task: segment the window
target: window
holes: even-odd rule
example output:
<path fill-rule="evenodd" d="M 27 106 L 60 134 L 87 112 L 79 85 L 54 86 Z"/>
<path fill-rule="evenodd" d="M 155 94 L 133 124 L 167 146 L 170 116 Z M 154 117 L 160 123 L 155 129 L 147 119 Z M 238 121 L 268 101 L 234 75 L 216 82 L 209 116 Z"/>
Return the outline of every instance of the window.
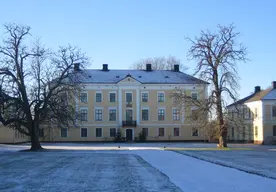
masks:
<path fill-rule="evenodd" d="M 148 121 L 149 119 L 149 110 L 147 109 L 142 109 L 142 121 Z"/>
<path fill-rule="evenodd" d="M 276 136 L 276 125 L 274 125 L 273 128 L 273 136 Z"/>
<path fill-rule="evenodd" d="M 258 137 L 258 126 L 255 126 L 255 137 Z"/>
<path fill-rule="evenodd" d="M 88 131 L 87 133 L 87 128 L 81 128 L 81 137 L 87 137 L 88 133 L 87 135 Z"/>
<path fill-rule="evenodd" d="M 272 106 L 272 117 L 276 117 L 276 106 Z"/>
<path fill-rule="evenodd" d="M 173 109 L 173 121 L 179 121 L 180 119 L 180 110 L 178 109 Z"/>
<path fill-rule="evenodd" d="M 259 117 L 258 116 L 258 110 L 259 109 L 255 108 L 255 118 Z"/>
<path fill-rule="evenodd" d="M 248 110 L 245 108 L 243 108 L 243 118 L 246 119 L 248 118 L 248 113 L 247 115 Z"/>
<path fill-rule="evenodd" d="M 174 128 L 174 134 L 172 135 L 176 136 L 180 136 L 179 129 L 180 128 Z"/>
<path fill-rule="evenodd" d="M 116 109 L 109 109 L 109 121 L 116 121 Z"/>
<path fill-rule="evenodd" d="M 196 121 L 194 120 L 198 120 L 198 114 L 197 109 L 196 111 L 195 109 L 191 111 L 191 114 L 192 120 Z"/>
<path fill-rule="evenodd" d="M 96 128 L 96 137 L 102 137 L 102 128 Z"/>
<path fill-rule="evenodd" d="M 44 137 L 44 129 L 43 128 L 39 128 L 39 132 L 37 133 L 39 133 L 39 137 Z"/>
<path fill-rule="evenodd" d="M 87 121 L 87 117 L 88 111 L 87 109 L 81 109 L 80 114 L 80 120 L 83 121 Z"/>
<path fill-rule="evenodd" d="M 144 133 L 147 138 L 148 136 L 148 128 L 142 128 L 142 132 Z"/>
<path fill-rule="evenodd" d="M 158 135 L 161 137 L 164 137 L 165 136 L 165 132 L 164 128 L 160 128 L 158 129 L 159 133 Z"/>
<path fill-rule="evenodd" d="M 158 109 L 158 120 L 160 121 L 164 121 L 165 119 L 165 110 L 163 109 Z"/>
<path fill-rule="evenodd" d="M 231 133 L 232 139 L 234 139 L 234 127 L 231 128 L 232 132 Z"/>
<path fill-rule="evenodd" d="M 132 93 L 126 93 L 126 101 L 127 103 L 131 103 L 132 101 Z"/>
<path fill-rule="evenodd" d="M 102 93 L 96 93 L 96 102 L 102 102 Z"/>
<path fill-rule="evenodd" d="M 81 102 L 85 102 L 86 104 L 87 100 L 87 93 L 81 93 L 80 96 L 80 100 Z"/>
<path fill-rule="evenodd" d="M 95 109 L 95 121 L 102 121 L 102 109 Z"/>
<path fill-rule="evenodd" d="M 148 102 L 148 93 L 142 93 L 142 102 Z"/>
<path fill-rule="evenodd" d="M 110 99 L 109 97 L 110 102 L 116 102 L 116 94 L 114 93 L 110 93 L 109 95 Z"/>
<path fill-rule="evenodd" d="M 110 128 L 110 137 L 115 137 L 116 135 L 116 128 Z"/>
<path fill-rule="evenodd" d="M 164 93 L 158 93 L 158 102 L 164 102 Z"/>
<path fill-rule="evenodd" d="M 126 121 L 132 121 L 133 119 L 133 113 L 132 109 L 126 109 Z"/>
<path fill-rule="evenodd" d="M 248 118 L 251 119 L 251 111 L 249 107 L 248 110 Z"/>
<path fill-rule="evenodd" d="M 198 136 L 198 129 L 197 128 L 193 128 L 192 131 L 192 136 Z"/>
<path fill-rule="evenodd" d="M 196 93 L 191 93 L 191 98 L 197 100 L 198 98 L 198 94 Z"/>
<path fill-rule="evenodd" d="M 66 136 L 67 138 L 68 134 L 67 128 L 61 128 L 61 137 L 65 138 Z"/>

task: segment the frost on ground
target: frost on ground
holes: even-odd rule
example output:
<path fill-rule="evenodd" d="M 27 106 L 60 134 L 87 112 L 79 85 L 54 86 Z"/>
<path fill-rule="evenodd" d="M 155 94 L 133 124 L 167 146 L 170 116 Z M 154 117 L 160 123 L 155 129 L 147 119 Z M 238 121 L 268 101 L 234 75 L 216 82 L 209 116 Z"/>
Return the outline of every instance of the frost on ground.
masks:
<path fill-rule="evenodd" d="M 96 152 L 81 152 L 77 153 L 67 152 L 17 152 L 15 153 L 6 153 L 0 157 L 0 191 L 6 191 L 4 192 L 15 191 L 60 191 L 64 192 L 69 191 L 95 191 L 99 192 L 118 191 L 135 191 L 139 192 L 144 191 L 182 191 L 172 183 L 167 176 L 153 167 L 137 155 L 133 154 L 102 153 Z"/>
<path fill-rule="evenodd" d="M 271 178 L 276 179 L 276 151 L 252 150 L 244 150 L 238 151 L 240 150 L 214 151 L 200 151 L 177 151 L 177 152 L 197 158 L 203 160 L 229 167 L 238 169 L 246 172 L 255 174 Z"/>

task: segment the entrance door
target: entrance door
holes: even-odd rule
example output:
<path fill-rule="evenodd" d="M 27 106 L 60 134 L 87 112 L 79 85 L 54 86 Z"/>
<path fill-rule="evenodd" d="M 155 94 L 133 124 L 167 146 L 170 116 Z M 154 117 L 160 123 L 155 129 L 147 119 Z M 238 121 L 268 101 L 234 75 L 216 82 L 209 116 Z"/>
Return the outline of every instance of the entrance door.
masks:
<path fill-rule="evenodd" d="M 133 137 L 132 129 L 126 129 L 126 139 L 127 141 L 131 141 Z"/>
<path fill-rule="evenodd" d="M 132 115 L 132 109 L 127 109 L 126 112 L 126 121 L 132 121 L 133 120 Z"/>

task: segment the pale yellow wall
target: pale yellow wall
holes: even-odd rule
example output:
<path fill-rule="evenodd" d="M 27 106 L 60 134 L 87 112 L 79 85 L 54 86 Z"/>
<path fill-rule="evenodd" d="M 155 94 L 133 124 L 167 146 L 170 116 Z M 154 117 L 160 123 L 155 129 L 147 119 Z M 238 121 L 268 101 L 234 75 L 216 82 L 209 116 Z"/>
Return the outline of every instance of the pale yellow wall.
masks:
<path fill-rule="evenodd" d="M 25 142 L 29 141 L 29 137 L 22 134 L 17 131 L 14 130 L 3 126 L 4 125 L 0 125 L 0 143 L 18 143 Z"/>

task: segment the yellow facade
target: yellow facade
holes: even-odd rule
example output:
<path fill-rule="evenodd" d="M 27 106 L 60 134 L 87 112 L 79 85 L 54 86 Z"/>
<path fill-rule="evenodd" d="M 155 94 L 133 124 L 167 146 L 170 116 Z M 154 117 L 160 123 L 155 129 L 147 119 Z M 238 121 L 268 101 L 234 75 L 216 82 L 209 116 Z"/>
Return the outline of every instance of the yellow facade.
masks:
<path fill-rule="evenodd" d="M 17 131 L 6 127 L 2 125 L 0 125 L 0 143 L 4 143 L 11 144 L 20 143 L 30 141 L 29 137 L 24 135 L 25 134 L 22 134 Z"/>

